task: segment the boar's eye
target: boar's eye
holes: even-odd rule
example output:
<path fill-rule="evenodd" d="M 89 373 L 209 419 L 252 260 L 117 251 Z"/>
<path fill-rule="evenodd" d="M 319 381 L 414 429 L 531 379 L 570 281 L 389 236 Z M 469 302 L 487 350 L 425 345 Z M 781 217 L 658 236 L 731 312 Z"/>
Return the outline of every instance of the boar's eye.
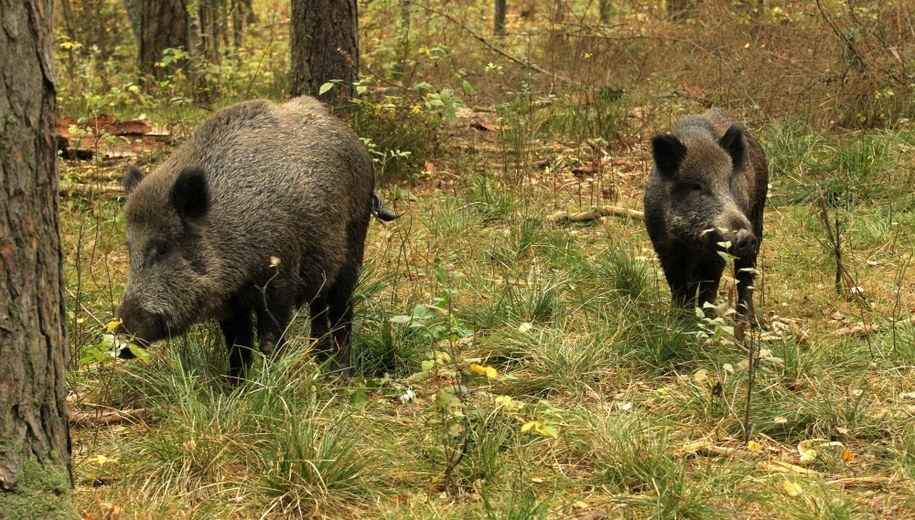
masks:
<path fill-rule="evenodd" d="M 685 190 L 690 193 L 694 194 L 698 194 L 703 193 L 704 189 L 703 185 L 699 182 L 690 182 L 685 185 Z"/>

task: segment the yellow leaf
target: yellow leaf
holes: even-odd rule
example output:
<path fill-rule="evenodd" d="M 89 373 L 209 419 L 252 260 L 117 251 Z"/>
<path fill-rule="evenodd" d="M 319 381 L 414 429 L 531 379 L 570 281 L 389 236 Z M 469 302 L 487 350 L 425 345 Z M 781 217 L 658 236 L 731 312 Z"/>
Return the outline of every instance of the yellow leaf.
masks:
<path fill-rule="evenodd" d="M 854 455 L 851 451 L 847 449 L 843 449 L 842 452 L 842 460 L 847 463 L 856 463 L 856 459 Z"/>
<path fill-rule="evenodd" d="M 119 460 L 115 458 L 109 458 L 100 454 L 93 457 L 87 458 L 87 462 L 93 463 L 99 465 L 110 463 L 115 463 Z"/>
<path fill-rule="evenodd" d="M 118 326 L 122 324 L 122 319 L 118 318 L 117 318 L 110 321 L 106 324 L 106 330 L 109 332 L 113 332 Z"/>
<path fill-rule="evenodd" d="M 764 446 L 756 441 L 752 440 L 751 440 L 747 443 L 747 447 L 748 451 L 756 453 L 764 450 Z"/>
<path fill-rule="evenodd" d="M 484 374 L 490 379 L 494 379 L 498 377 L 498 371 L 492 367 L 487 366 L 483 366 L 474 363 L 470 365 L 470 370 L 475 373 L 480 374 Z"/>
<path fill-rule="evenodd" d="M 522 432 L 526 432 L 530 430 L 535 426 L 536 426 L 538 422 L 536 421 L 530 421 L 521 426 L 521 430 Z"/>
<path fill-rule="evenodd" d="M 810 463 L 817 459 L 817 454 L 816 450 L 811 448 L 805 451 L 801 454 L 799 459 L 800 463 Z"/>
<path fill-rule="evenodd" d="M 792 473 L 810 476 L 817 476 L 820 474 L 815 471 L 782 461 L 771 460 L 769 461 L 765 461 L 763 465 L 766 470 L 773 472 L 788 473 Z"/>
<path fill-rule="evenodd" d="M 790 496 L 795 497 L 800 495 L 803 493 L 803 489 L 796 483 L 786 479 L 783 483 L 782 487 L 786 493 Z"/>

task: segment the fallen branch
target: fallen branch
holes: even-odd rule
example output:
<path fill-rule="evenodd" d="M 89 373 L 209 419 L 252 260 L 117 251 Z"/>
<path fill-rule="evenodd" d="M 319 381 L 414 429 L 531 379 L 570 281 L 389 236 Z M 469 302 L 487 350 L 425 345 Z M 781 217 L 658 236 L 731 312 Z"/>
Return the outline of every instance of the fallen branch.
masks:
<path fill-rule="evenodd" d="M 835 480 L 826 481 L 826 485 L 851 486 L 870 484 L 875 485 L 888 483 L 892 481 L 891 477 L 874 476 L 872 477 L 852 477 L 835 479 Z"/>
<path fill-rule="evenodd" d="M 149 409 L 137 409 L 133 410 L 98 411 L 92 412 L 69 412 L 69 424 L 78 426 L 123 424 L 126 423 L 133 424 L 143 422 L 149 422 L 153 417 L 153 412 Z"/>
<path fill-rule="evenodd" d="M 124 192 L 121 186 L 89 184 L 68 183 L 59 185 L 59 193 L 66 196 L 75 195 L 87 196 L 100 195 L 122 195 Z"/>
<path fill-rule="evenodd" d="M 595 207 L 588 211 L 577 213 L 572 213 L 565 211 L 560 211 L 553 214 L 549 217 L 550 220 L 561 223 L 564 222 L 585 222 L 599 219 L 603 217 L 612 216 L 628 218 L 635 220 L 644 220 L 644 213 L 640 211 L 626 208 L 611 206 L 603 206 L 601 207 Z"/>

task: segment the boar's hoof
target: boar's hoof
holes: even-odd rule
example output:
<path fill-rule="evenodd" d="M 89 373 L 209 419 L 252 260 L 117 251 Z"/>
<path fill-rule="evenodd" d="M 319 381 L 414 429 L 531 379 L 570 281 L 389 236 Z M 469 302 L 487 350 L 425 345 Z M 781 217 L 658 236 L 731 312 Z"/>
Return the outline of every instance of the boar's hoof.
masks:
<path fill-rule="evenodd" d="M 759 242 L 756 236 L 752 232 L 745 230 L 740 230 L 736 236 L 732 248 L 732 254 L 739 257 L 745 257 L 753 255 L 757 252 Z"/>
<path fill-rule="evenodd" d="M 271 340 L 265 340 L 260 343 L 260 352 L 264 355 L 268 357 L 272 356 L 275 351 L 275 342 Z"/>

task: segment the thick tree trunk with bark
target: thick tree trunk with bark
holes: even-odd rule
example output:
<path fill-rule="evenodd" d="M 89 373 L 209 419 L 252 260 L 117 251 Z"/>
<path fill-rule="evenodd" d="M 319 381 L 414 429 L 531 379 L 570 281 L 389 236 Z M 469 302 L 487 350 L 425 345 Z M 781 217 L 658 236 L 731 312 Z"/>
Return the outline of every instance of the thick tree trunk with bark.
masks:
<path fill-rule="evenodd" d="M 72 501 L 69 434 L 66 410 L 65 367 L 68 355 L 64 324 L 62 261 L 57 216 L 57 179 L 55 167 L 55 81 L 52 69 L 52 0 L 0 0 L 0 109 L 0 518 L 77 518 Z"/>
<path fill-rule="evenodd" d="M 359 60 L 357 34 L 358 20 L 356 0 L 292 0 L 291 21 L 291 59 L 290 92 L 295 96 L 306 94 L 314 95 L 330 105 L 345 109 L 354 95 L 354 85 L 359 69 Z M 333 80 L 340 81 L 331 90 L 319 96 L 320 86 Z"/>
<path fill-rule="evenodd" d="M 139 62 L 140 69 L 143 73 L 156 77 L 162 77 L 165 73 L 173 72 L 174 68 L 159 68 L 154 65 L 163 59 L 165 48 L 189 48 L 186 6 L 184 0 L 140 0 L 140 17 Z"/>

